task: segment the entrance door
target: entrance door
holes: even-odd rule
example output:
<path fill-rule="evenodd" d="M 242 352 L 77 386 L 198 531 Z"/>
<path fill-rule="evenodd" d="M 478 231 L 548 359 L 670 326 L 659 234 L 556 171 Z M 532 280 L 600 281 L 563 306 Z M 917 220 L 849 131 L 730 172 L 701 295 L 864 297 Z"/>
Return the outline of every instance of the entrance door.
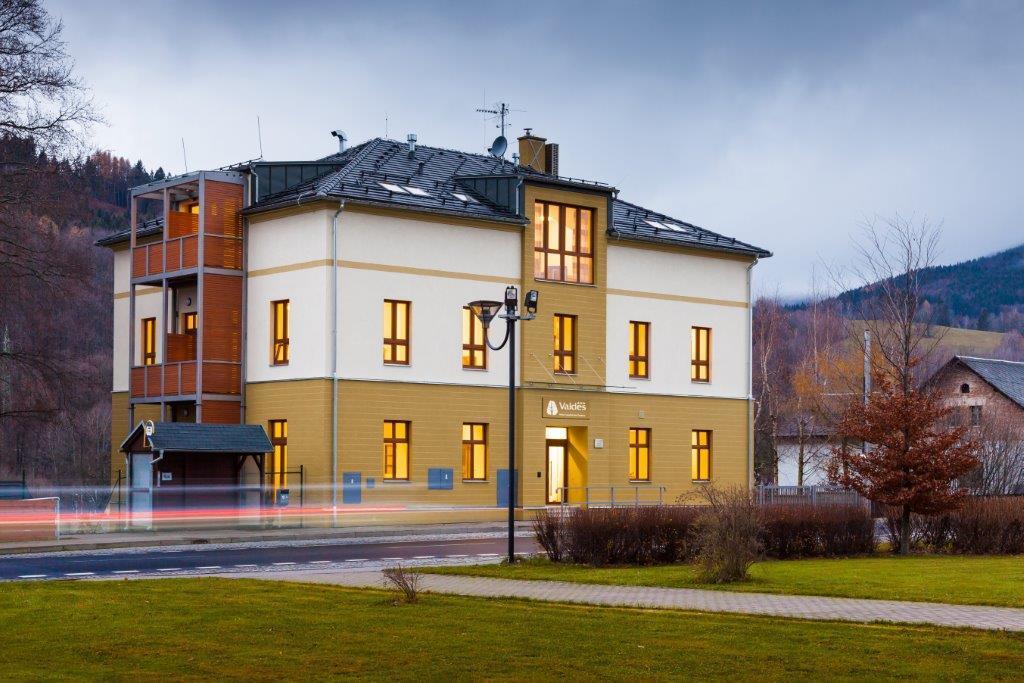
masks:
<path fill-rule="evenodd" d="M 547 504 L 558 504 L 567 499 L 566 482 L 566 476 L 568 461 L 568 442 L 564 440 L 548 440 L 546 444 L 547 460 Z"/>

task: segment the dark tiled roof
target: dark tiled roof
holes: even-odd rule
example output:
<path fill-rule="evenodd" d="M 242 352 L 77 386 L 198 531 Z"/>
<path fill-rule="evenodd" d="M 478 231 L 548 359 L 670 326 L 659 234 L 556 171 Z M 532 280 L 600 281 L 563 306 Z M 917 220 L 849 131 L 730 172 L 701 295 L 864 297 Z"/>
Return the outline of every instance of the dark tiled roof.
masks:
<path fill-rule="evenodd" d="M 140 224 L 137 233 L 137 237 L 141 238 L 162 233 L 163 226 L 163 219 L 161 217 L 148 220 Z M 96 244 L 100 246 L 110 246 L 131 240 L 130 239 L 130 229 L 126 229 L 111 234 L 97 240 Z"/>
<path fill-rule="evenodd" d="M 988 359 L 963 356 L 956 356 L 958 360 L 1003 394 L 1023 408 L 1024 408 L 1024 363 L 993 359 Z"/>
<path fill-rule="evenodd" d="M 149 438 L 154 451 L 183 452 L 206 452 L 242 454 L 258 454 L 271 452 L 273 448 L 262 425 L 201 424 L 177 422 L 157 422 L 155 426 L 154 434 Z M 142 427 L 141 423 L 126 439 L 125 444 L 133 440 Z"/>
<path fill-rule="evenodd" d="M 759 247 L 730 238 L 700 227 L 616 198 L 613 204 L 613 213 L 611 234 L 616 237 L 652 242 L 661 242 L 669 244 L 686 244 L 694 247 L 752 254 L 759 257 L 770 257 L 771 253 Z"/>
<path fill-rule="evenodd" d="M 336 154 L 319 159 L 316 163 L 341 164 L 340 168 L 267 196 L 245 211 L 251 213 L 320 200 L 346 200 L 354 203 L 404 208 L 462 217 L 525 224 L 530 219 L 521 215 L 512 201 L 500 201 L 501 191 L 484 193 L 484 179 L 514 184 L 523 179 L 607 194 L 614 197 L 609 234 L 620 239 L 688 246 L 760 257 L 771 256 L 769 251 L 618 199 L 616 190 L 606 184 L 554 176 L 492 156 L 419 145 L 411 155 L 405 142 L 376 138 Z M 102 239 L 97 243 L 107 245 L 124 241 L 129 233 L 123 232 Z M 402 188 L 414 188 L 412 192 L 389 189 L 386 185 Z M 151 235 L 159 230 L 159 222 L 156 227 L 148 226 Z M 458 198 L 456 193 L 469 197 L 468 201 Z"/>

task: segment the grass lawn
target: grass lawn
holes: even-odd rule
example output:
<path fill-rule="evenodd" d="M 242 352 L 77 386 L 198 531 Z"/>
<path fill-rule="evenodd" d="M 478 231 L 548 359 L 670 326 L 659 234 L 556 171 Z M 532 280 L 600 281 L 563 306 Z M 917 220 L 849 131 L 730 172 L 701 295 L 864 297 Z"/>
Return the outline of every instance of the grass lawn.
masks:
<path fill-rule="evenodd" d="M 723 585 L 699 584 L 690 565 L 595 568 L 565 564 L 553 564 L 543 559 L 530 560 L 513 566 L 493 565 L 424 568 L 419 571 L 523 579 L 556 580 L 587 583 L 715 589 L 734 591 L 831 596 L 1024 607 L 1024 556 L 985 557 L 933 556 L 913 556 L 905 558 L 889 557 L 771 561 L 757 563 L 751 568 L 749 581 Z"/>
<path fill-rule="evenodd" d="M 782 619 L 591 607 L 427 595 L 418 604 L 395 606 L 384 592 L 280 582 L 203 578 L 133 581 L 10 583 L 0 586 L 0 625 L 3 679 L 318 679 L 347 676 L 379 680 L 542 679 L 725 677 L 744 679 L 821 678 L 1016 678 L 1024 669 L 1024 636 L 942 628 L 809 622 Z"/>

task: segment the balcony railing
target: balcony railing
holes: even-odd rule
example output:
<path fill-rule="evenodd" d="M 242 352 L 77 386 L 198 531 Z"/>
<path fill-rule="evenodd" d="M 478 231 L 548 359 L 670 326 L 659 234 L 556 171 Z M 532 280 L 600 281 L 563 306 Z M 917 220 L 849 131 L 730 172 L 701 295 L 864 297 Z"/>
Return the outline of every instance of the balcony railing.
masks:
<path fill-rule="evenodd" d="M 132 398 L 153 398 L 169 396 L 184 396 L 195 395 L 197 388 L 196 376 L 198 361 L 191 360 L 144 366 L 135 366 L 130 369 L 130 394 Z M 203 375 L 203 392 L 213 394 L 237 395 L 241 393 L 241 363 L 218 361 L 204 361 L 202 365 Z"/>
<path fill-rule="evenodd" d="M 198 267 L 198 235 L 190 234 L 180 237 L 176 237 L 157 243 L 134 247 L 133 254 L 132 276 L 138 278 L 173 272 Z M 242 269 L 242 239 L 209 234 L 204 236 L 204 267 L 238 270 Z"/>

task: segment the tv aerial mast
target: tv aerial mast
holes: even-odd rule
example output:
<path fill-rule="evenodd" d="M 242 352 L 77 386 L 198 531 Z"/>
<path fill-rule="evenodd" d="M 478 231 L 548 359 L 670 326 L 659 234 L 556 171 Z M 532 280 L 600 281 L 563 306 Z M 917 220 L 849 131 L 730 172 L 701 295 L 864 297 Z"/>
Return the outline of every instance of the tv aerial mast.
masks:
<path fill-rule="evenodd" d="M 496 128 L 500 128 L 500 134 L 494 141 L 488 151 L 492 156 L 499 157 L 503 156 L 507 148 L 507 139 L 505 135 L 506 128 L 508 124 L 507 120 L 510 116 L 511 112 L 515 111 L 520 112 L 525 110 L 512 110 L 507 103 L 501 102 L 495 104 L 493 109 L 480 108 L 476 109 L 477 112 L 491 115 L 490 119 L 500 119 L 500 123 L 496 124 Z"/>

